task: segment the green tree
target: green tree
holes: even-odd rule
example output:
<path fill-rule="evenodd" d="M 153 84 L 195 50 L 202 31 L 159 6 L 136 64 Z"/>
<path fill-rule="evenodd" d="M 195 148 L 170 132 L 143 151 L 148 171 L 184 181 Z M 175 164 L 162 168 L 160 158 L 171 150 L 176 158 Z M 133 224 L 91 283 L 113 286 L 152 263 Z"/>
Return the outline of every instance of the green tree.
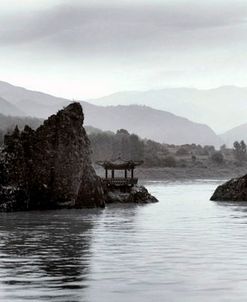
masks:
<path fill-rule="evenodd" d="M 211 160 L 216 163 L 218 164 L 222 164 L 224 161 L 224 157 L 221 151 L 218 151 L 214 152 L 211 156 Z"/>
<path fill-rule="evenodd" d="M 239 161 L 241 161 L 241 162 L 246 160 L 247 158 L 247 147 L 244 141 L 242 140 L 241 142 L 235 141 L 233 145 L 234 146 L 234 150 L 233 150 L 235 158 Z"/>
<path fill-rule="evenodd" d="M 180 147 L 176 152 L 176 155 L 179 156 L 184 156 L 189 155 L 189 151 L 184 147 Z"/>
<path fill-rule="evenodd" d="M 132 133 L 129 137 L 130 149 L 130 159 L 133 160 L 142 160 L 144 156 L 144 145 L 143 141 L 141 141 L 137 135 L 133 134 Z"/>
<path fill-rule="evenodd" d="M 169 155 L 165 157 L 163 161 L 163 166 L 168 167 L 176 167 L 177 164 L 176 161 L 175 157 L 171 155 Z"/>

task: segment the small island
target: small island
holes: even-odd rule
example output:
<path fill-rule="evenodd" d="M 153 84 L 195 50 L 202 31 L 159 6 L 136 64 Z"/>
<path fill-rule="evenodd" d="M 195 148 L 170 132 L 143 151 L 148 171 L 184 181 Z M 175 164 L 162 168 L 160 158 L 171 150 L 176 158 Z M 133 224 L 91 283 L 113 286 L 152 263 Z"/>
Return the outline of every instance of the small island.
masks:
<path fill-rule="evenodd" d="M 105 207 L 106 202 L 152 202 L 157 200 L 149 194 L 144 187 L 140 187 L 133 183 L 125 193 L 116 189 L 108 190 L 106 184 L 105 180 L 97 176 L 91 161 L 91 148 L 89 139 L 83 126 L 84 116 L 82 108 L 80 104 L 75 102 L 51 116 L 40 126 L 35 131 L 27 125 L 21 132 L 17 126 L 12 133 L 5 135 L 3 148 L 0 152 L 0 211 L 16 211 L 41 210 L 67 208 L 78 208 Z M 123 198 L 128 192 L 128 198 Z"/>
<path fill-rule="evenodd" d="M 122 160 L 120 156 L 117 160 L 109 161 L 100 161 L 96 163 L 101 166 L 105 169 L 105 178 L 102 178 L 103 186 L 106 197 L 106 202 L 109 203 L 117 202 L 126 203 L 132 202 L 137 203 L 150 203 L 159 201 L 155 197 L 148 193 L 147 189 L 143 186 L 138 186 L 138 178 L 134 178 L 134 171 L 136 167 L 141 165 L 144 162 L 142 161 Z M 123 173 L 122 177 L 116 177 L 115 172 Z M 112 175 L 107 174 L 110 170 Z"/>
<path fill-rule="evenodd" d="M 247 201 L 247 175 L 243 175 L 245 176 L 234 178 L 219 186 L 217 188 L 211 198 L 211 200 L 216 201 L 239 201 L 239 202 L 243 201 Z"/>

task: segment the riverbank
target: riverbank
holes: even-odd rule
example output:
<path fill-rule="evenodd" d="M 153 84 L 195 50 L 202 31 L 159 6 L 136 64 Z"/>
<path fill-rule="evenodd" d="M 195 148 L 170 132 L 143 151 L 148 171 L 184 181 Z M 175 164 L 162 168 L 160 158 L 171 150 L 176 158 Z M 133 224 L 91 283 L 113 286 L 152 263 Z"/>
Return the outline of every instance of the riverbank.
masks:
<path fill-rule="evenodd" d="M 247 174 L 247 165 L 245 164 L 238 166 L 234 164 L 228 164 L 226 165 L 210 165 L 206 166 L 172 167 L 154 167 L 150 168 L 144 167 L 138 167 L 135 171 L 135 176 L 139 178 L 140 181 L 145 180 L 167 180 L 171 181 L 182 180 L 205 179 L 230 179 L 235 177 L 239 177 Z M 104 177 L 104 171 L 96 166 L 95 165 L 96 172 L 99 176 Z"/>
<path fill-rule="evenodd" d="M 136 170 L 136 176 L 141 180 L 168 180 L 173 181 L 177 180 L 210 179 L 228 179 L 241 176 L 247 174 L 247 165 L 239 167 L 232 165 L 230 166 L 210 167 L 187 167 L 167 168 L 169 167 L 163 168 L 140 168 Z"/>

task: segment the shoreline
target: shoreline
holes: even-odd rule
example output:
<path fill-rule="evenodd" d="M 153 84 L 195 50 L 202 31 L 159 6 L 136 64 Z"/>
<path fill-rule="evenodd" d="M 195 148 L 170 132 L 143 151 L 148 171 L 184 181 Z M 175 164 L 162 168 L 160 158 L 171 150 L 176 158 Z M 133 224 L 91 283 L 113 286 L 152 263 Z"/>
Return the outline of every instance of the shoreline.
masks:
<path fill-rule="evenodd" d="M 214 168 L 210 167 L 206 168 L 197 167 L 193 168 L 190 167 L 186 168 L 140 168 L 136 170 L 136 175 L 139 179 L 139 181 L 145 181 L 150 180 L 159 181 L 175 181 L 182 180 L 180 181 L 191 180 L 205 179 L 212 180 L 225 180 L 234 178 L 242 176 L 247 174 L 247 167 L 229 167 L 224 166 Z"/>
<path fill-rule="evenodd" d="M 148 181 L 159 181 L 172 182 L 183 181 L 181 182 L 190 181 L 209 180 L 216 181 L 226 181 L 235 178 L 240 177 L 247 174 L 247 165 L 238 166 L 234 165 L 229 165 L 215 166 L 211 165 L 213 166 L 203 167 L 166 167 L 138 167 L 135 171 L 135 175 L 139 180 L 140 184 L 144 183 Z M 94 166 L 97 175 L 104 178 L 104 170 L 95 165 Z"/>

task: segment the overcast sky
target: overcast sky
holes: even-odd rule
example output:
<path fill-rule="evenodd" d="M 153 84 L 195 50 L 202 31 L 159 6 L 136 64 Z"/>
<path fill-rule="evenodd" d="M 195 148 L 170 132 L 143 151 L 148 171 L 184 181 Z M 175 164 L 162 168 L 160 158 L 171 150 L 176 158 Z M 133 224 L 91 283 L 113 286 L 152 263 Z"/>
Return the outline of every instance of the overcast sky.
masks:
<path fill-rule="evenodd" d="M 246 86 L 247 54 L 247 0 L 137 0 L 84 0 L 0 0 L 0 80 L 65 97 L 79 99 L 101 96 L 121 90 L 144 90 L 167 87 L 188 87 L 209 88 L 224 85 Z"/>

